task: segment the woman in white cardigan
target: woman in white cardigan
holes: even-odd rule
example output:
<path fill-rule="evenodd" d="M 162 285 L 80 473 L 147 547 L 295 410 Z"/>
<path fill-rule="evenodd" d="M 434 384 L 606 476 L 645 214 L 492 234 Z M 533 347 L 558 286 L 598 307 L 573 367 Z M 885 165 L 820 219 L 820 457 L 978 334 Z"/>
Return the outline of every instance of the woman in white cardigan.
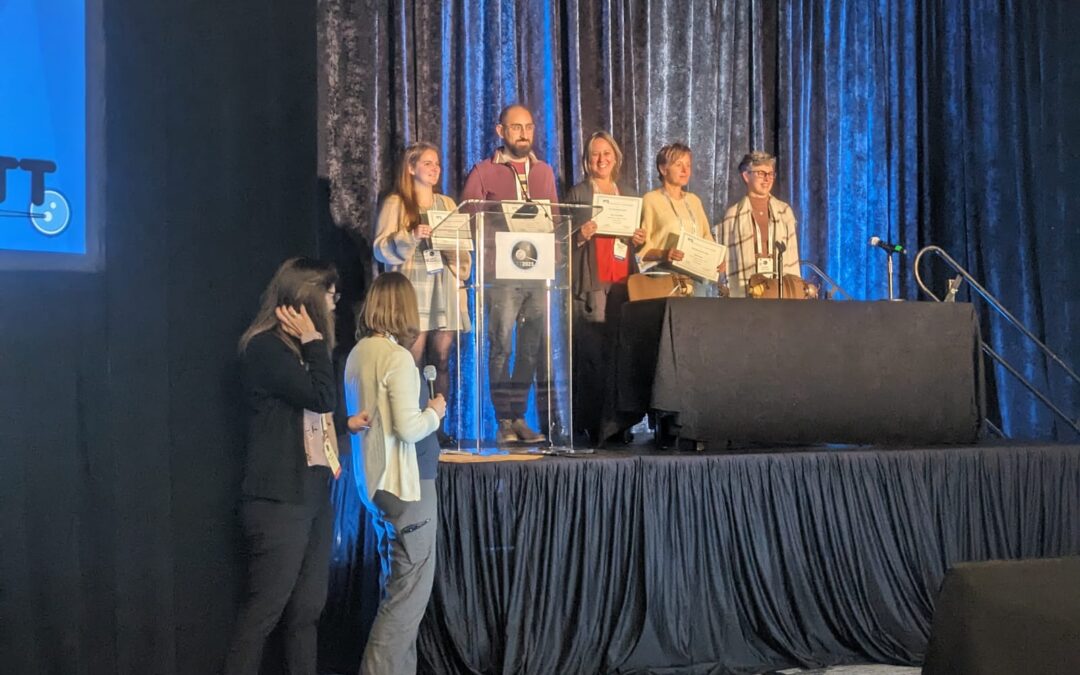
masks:
<path fill-rule="evenodd" d="M 416 635 L 431 593 L 434 576 L 437 517 L 435 479 L 439 450 L 434 434 L 446 412 L 446 401 L 439 394 L 422 409 L 420 375 L 409 349 L 420 331 L 416 295 L 407 277 L 395 271 L 378 276 L 369 289 L 359 323 L 363 338 L 353 348 L 346 363 L 344 388 L 349 411 L 366 411 L 370 416 L 370 429 L 353 437 L 354 465 L 380 535 L 379 551 L 385 576 L 382 580 L 384 593 L 363 656 L 361 672 L 370 675 L 416 672 Z"/>

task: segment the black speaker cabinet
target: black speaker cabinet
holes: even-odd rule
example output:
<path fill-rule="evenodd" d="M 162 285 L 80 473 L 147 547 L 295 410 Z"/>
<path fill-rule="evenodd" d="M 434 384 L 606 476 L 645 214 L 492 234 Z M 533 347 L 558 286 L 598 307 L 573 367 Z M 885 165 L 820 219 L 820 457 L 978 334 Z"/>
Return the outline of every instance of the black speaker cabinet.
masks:
<path fill-rule="evenodd" d="M 1080 674 L 1080 558 L 959 563 L 946 574 L 937 601 L 923 675 L 973 675 Z"/>

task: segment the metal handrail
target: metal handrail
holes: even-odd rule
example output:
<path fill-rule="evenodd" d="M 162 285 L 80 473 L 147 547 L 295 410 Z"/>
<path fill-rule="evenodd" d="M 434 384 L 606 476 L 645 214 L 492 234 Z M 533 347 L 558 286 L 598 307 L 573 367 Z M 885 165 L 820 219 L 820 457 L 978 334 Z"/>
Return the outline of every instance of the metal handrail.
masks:
<path fill-rule="evenodd" d="M 1054 352 L 1012 314 L 964 268 L 944 250 L 938 246 L 931 245 L 925 247 L 918 252 L 913 263 L 914 277 L 921 290 L 928 296 L 937 302 L 944 301 L 933 293 L 923 281 L 919 268 L 922 257 L 928 253 L 937 255 L 977 292 L 985 301 L 1039 348 L 1045 356 L 1058 365 L 1076 384 L 1080 385 L 1080 377 L 1059 355 Z M 1077 432 L 1080 433 L 1080 418 L 1074 419 L 1038 389 L 1013 366 L 983 341 L 982 350 L 1015 377 L 1039 400 Z M 949 295 L 954 295 L 958 286 L 953 286 Z"/>
<path fill-rule="evenodd" d="M 830 300 L 838 292 L 844 296 L 847 300 L 853 300 L 854 298 L 841 286 L 831 277 L 822 270 L 815 264 L 807 260 L 800 260 L 799 264 L 808 268 L 818 276 L 832 286 L 833 292 L 829 294 Z"/>

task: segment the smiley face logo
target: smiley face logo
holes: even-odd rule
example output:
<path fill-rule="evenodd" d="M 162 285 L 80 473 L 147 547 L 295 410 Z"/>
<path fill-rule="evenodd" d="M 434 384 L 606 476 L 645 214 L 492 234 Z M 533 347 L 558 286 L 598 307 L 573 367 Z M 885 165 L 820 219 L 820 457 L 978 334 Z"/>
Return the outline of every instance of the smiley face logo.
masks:
<path fill-rule="evenodd" d="M 511 248 L 511 258 L 515 266 L 523 270 L 531 270 L 537 263 L 537 258 L 538 254 L 536 246 L 528 241 L 519 241 Z"/>
<path fill-rule="evenodd" d="M 63 232 L 70 222 L 71 214 L 69 203 L 63 195 L 55 190 L 45 190 L 42 205 L 29 204 L 30 220 L 35 229 L 46 236 L 56 236 Z"/>

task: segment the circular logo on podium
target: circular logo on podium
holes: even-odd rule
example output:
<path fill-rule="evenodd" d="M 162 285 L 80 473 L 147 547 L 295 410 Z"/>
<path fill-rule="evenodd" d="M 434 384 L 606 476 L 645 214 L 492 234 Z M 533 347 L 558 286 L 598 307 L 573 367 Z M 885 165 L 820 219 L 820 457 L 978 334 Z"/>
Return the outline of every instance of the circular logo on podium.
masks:
<path fill-rule="evenodd" d="M 511 248 L 511 258 L 515 266 L 523 270 L 530 270 L 536 265 L 538 252 L 536 247 L 531 241 L 519 241 Z"/>

